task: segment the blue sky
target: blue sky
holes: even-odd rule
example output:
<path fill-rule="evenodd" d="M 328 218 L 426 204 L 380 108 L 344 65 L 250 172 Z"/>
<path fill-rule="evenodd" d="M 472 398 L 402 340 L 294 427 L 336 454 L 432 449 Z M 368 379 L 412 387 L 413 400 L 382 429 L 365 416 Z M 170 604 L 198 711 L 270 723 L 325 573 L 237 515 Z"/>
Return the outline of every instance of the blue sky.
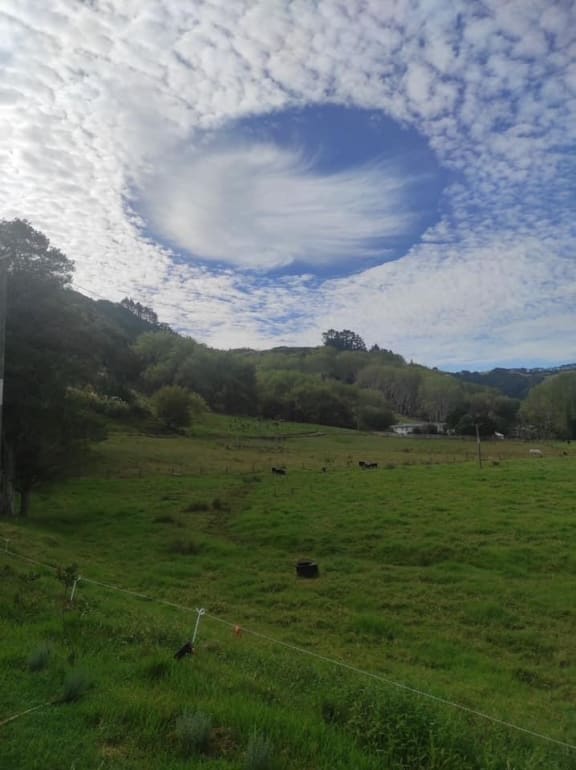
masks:
<path fill-rule="evenodd" d="M 424 232 L 442 217 L 443 190 L 458 176 L 441 167 L 423 136 L 376 111 L 337 105 L 291 108 L 237 120 L 217 130 L 183 142 L 173 153 L 173 162 L 165 163 L 152 183 L 132 192 L 133 206 L 143 218 L 145 235 L 171 248 L 180 262 L 193 259 L 195 263 L 223 267 L 230 263 L 278 277 L 309 272 L 319 280 L 346 275 L 402 257 Z M 208 193 L 213 201 L 210 222 L 190 218 L 190 207 L 205 208 Z M 237 217 L 236 230 L 232 238 L 222 222 Z M 262 199 L 251 208 L 246 199 L 258 195 L 257 184 L 263 188 Z M 171 219 L 183 197 L 186 203 L 177 224 Z M 230 191 L 232 177 L 239 189 Z"/>
<path fill-rule="evenodd" d="M 575 246 L 576 8 L 572 0 L 389 0 L 320 0 L 314 3 L 297 0 L 111 0 L 89 4 L 55 0 L 40 7 L 32 0 L 7 0 L 0 13 L 0 193 L 3 217 L 25 216 L 77 262 L 76 286 L 117 301 L 127 294 L 155 307 L 165 322 L 217 347 L 318 344 L 325 328 L 353 328 L 365 338 L 420 362 L 449 369 L 562 363 L 576 360 L 576 341 L 573 334 L 576 281 Z"/>

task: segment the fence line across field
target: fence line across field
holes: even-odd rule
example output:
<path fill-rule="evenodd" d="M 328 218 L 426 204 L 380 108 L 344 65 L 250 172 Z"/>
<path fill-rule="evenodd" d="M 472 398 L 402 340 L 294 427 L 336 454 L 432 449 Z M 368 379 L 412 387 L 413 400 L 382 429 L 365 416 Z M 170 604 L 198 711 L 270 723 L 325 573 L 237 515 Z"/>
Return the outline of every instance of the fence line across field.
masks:
<path fill-rule="evenodd" d="M 194 640 L 196 639 L 200 618 L 204 617 L 233 629 L 241 629 L 243 633 L 279 646 L 301 655 L 305 655 L 379 682 L 383 684 L 453 708 L 504 727 L 571 750 L 576 752 L 576 745 L 495 717 L 478 710 L 405 684 L 376 673 L 365 670 L 345 662 L 275 638 L 261 632 L 253 630 L 239 623 L 222 618 L 204 609 L 181 604 L 94 579 L 81 575 L 74 582 L 70 600 L 73 600 L 76 587 L 79 582 L 91 584 L 104 589 L 118 592 L 133 597 L 189 613 L 196 613 L 197 617 L 194 632 Z M 8 539 L 4 538 L 6 545 L 3 553 L 17 559 L 51 570 L 57 570 L 56 565 L 34 559 L 14 551 L 8 548 Z"/>

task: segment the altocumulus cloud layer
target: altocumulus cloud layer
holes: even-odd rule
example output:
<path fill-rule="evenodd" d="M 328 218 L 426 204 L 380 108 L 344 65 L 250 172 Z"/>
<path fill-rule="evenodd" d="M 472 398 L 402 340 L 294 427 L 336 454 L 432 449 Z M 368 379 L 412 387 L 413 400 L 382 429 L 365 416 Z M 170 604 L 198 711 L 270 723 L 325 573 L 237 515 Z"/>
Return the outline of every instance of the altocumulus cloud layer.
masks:
<path fill-rule="evenodd" d="M 572 0 L 398 1 L 217 0 L 189 3 L 178 0 L 51 0 L 5 0 L 0 10 L 0 193 L 2 217 L 25 216 L 77 261 L 77 284 L 117 300 L 129 292 L 154 305 L 166 321 L 218 346 L 316 343 L 327 326 L 352 327 L 368 338 L 422 361 L 447 366 L 574 359 L 575 236 L 576 7 Z M 261 143 L 209 142 L 243 117 L 291 107 L 331 103 L 371 109 L 418 130 L 455 180 L 445 192 L 441 217 L 398 260 L 386 261 L 386 244 L 412 227 L 411 180 L 388 164 L 322 174 L 298 150 Z M 354 275 L 321 279 L 315 269 L 350 256 Z M 363 269 L 363 258 L 373 254 L 375 240 L 382 249 L 382 264 Z M 171 249 L 196 253 L 203 261 L 176 257 Z M 291 265 L 289 276 L 273 270 Z"/>

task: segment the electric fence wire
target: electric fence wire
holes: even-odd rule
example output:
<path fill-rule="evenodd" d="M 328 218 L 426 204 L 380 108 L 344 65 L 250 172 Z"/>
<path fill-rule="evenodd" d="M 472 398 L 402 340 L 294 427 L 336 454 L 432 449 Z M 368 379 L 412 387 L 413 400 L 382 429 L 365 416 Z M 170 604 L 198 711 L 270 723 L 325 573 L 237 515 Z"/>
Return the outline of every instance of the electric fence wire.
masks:
<path fill-rule="evenodd" d="M 390 686 L 459 710 L 507 728 L 571 750 L 576 752 L 576 744 L 569 743 L 490 715 L 478 710 L 405 684 L 376 673 L 365 670 L 337 659 L 325 656 L 305 648 L 291 644 L 225 619 L 204 610 L 200 611 L 198 608 L 180 604 L 86 577 L 81 575 L 79 581 L 93 585 L 186 612 L 201 613 L 204 617 L 234 629 L 241 628 L 242 632 L 254 637 L 282 647 L 296 653 L 308 656 Z M 11 550 L 7 545 L 9 541 L 6 538 L 6 547 L 3 552 L 17 559 L 52 570 L 56 569 L 55 565 L 33 559 Z"/>

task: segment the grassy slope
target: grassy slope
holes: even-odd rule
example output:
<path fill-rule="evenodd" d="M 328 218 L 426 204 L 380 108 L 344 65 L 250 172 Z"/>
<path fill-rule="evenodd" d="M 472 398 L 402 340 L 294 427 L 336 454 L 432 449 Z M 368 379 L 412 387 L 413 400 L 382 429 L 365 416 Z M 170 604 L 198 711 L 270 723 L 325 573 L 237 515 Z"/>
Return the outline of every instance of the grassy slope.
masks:
<path fill-rule="evenodd" d="M 527 446 L 502 442 L 485 447 L 491 457 L 481 472 L 472 462 L 473 443 L 447 440 L 390 439 L 320 428 L 322 435 L 297 435 L 312 428 L 212 418 L 192 439 L 156 439 L 119 433 L 99 448 L 85 475 L 37 496 L 29 522 L 1 525 L 1 532 L 19 552 L 54 563 L 78 562 L 84 575 L 191 606 L 203 605 L 216 615 L 567 741 L 576 739 L 576 669 L 573 656 L 573 587 L 576 570 L 576 508 L 572 496 L 575 456 L 547 446 L 544 460 L 527 459 Z M 51 573 L 2 556 L 1 631 L 2 638 L 0 715 L 10 715 L 59 694 L 64 673 L 72 666 L 86 669 L 95 686 L 80 703 L 53 705 L 2 727 L 0 766 L 19 768 L 175 768 L 195 766 L 195 760 L 182 758 L 175 732 L 175 718 L 185 708 L 211 713 L 214 727 L 207 756 L 197 763 L 216 768 L 242 767 L 250 731 L 257 727 L 272 737 L 278 767 L 297 768 L 567 768 L 576 766 L 576 755 L 501 729 L 280 648 L 246 634 L 237 639 L 227 627 L 205 618 L 196 659 L 177 664 L 170 656 L 190 635 L 194 615 L 81 582 L 76 610 L 62 612 L 62 588 Z M 296 581 L 293 563 L 302 555 L 318 559 L 322 573 L 319 581 Z M 26 657 L 45 641 L 52 647 L 52 662 L 40 673 L 29 672 Z M 355 466 L 359 459 L 378 460 L 381 469 L 365 473 Z M 270 464 L 284 464 L 290 470 L 285 478 L 270 475 Z"/>

